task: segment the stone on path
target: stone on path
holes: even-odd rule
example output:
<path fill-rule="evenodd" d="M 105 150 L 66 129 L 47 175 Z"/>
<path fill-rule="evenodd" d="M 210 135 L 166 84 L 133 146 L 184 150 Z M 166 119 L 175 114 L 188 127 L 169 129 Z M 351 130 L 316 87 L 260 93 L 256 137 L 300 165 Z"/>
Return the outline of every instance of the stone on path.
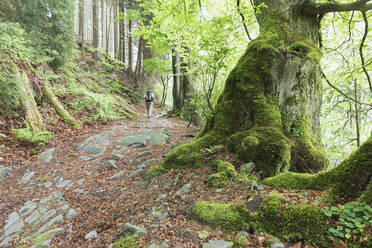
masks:
<path fill-rule="evenodd" d="M 98 235 L 96 231 L 94 230 L 85 235 L 85 240 L 89 240 L 97 238 Z"/>
<path fill-rule="evenodd" d="M 155 131 L 150 130 L 146 131 L 133 134 L 121 139 L 117 142 L 122 145 L 132 147 L 144 147 L 148 145 L 161 145 L 166 143 L 168 138 L 168 135 L 163 132 L 159 131 Z"/>
<path fill-rule="evenodd" d="M 29 171 L 25 173 L 22 177 L 20 181 L 21 184 L 25 184 L 29 182 L 33 177 L 35 174 L 35 172 L 31 171 L 31 172 Z"/>
<path fill-rule="evenodd" d="M 163 242 L 160 244 L 153 243 L 149 246 L 147 247 L 149 248 L 167 248 L 170 246 L 165 242 Z"/>
<path fill-rule="evenodd" d="M 67 220 L 76 218 L 78 215 L 76 211 L 77 210 L 75 210 L 71 208 L 71 210 L 70 208 L 67 214 L 66 213 L 66 218 Z"/>
<path fill-rule="evenodd" d="M 10 168 L 8 168 L 0 166 L 0 179 L 4 177 L 12 171 L 12 169 Z"/>
<path fill-rule="evenodd" d="M 233 247 L 233 242 L 223 241 L 225 240 L 212 240 L 207 243 L 203 243 L 202 246 L 204 248 L 229 248 Z"/>
<path fill-rule="evenodd" d="M 143 151 L 138 153 L 136 156 L 137 157 L 141 157 L 146 156 L 151 154 L 151 152 L 147 150 L 148 151 Z"/>
<path fill-rule="evenodd" d="M 104 162 L 99 168 L 103 168 L 114 169 L 118 169 L 118 167 L 115 161 L 113 160 L 108 160 Z"/>
<path fill-rule="evenodd" d="M 181 187 L 176 193 L 176 195 L 179 195 L 191 189 L 192 185 L 191 181 L 190 183 L 187 184 Z"/>
<path fill-rule="evenodd" d="M 109 139 L 104 135 L 106 134 L 99 134 L 90 137 L 84 140 L 78 147 L 80 149 L 84 151 L 85 153 L 90 154 L 97 156 L 103 155 L 105 152 L 107 147 L 110 143 Z"/>
<path fill-rule="evenodd" d="M 277 241 L 275 242 L 271 245 L 271 248 L 285 248 L 285 245 L 282 243 Z"/>
<path fill-rule="evenodd" d="M 133 237 L 137 237 L 146 234 L 147 231 L 146 228 L 133 225 L 129 223 L 125 223 L 120 229 L 119 236 L 123 236 L 124 238 Z"/>
<path fill-rule="evenodd" d="M 109 178 L 111 180 L 121 179 L 120 178 L 124 177 L 125 173 L 124 171 L 121 171 Z"/>
<path fill-rule="evenodd" d="M 55 150 L 55 148 L 51 148 L 46 150 L 40 154 L 39 155 L 40 159 L 45 162 L 48 163 L 50 163 L 51 162 L 53 158 L 53 154 Z"/>

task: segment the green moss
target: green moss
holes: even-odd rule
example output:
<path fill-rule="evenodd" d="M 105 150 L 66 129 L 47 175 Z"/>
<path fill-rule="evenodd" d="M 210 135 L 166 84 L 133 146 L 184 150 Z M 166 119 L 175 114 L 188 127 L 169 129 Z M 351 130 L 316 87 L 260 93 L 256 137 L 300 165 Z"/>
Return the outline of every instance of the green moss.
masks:
<path fill-rule="evenodd" d="M 361 200 L 371 204 L 372 202 L 372 187 L 371 183 L 372 169 L 372 135 L 364 144 L 339 165 L 331 170 L 325 172 L 321 172 L 313 175 L 308 174 L 288 173 L 280 174 L 274 177 L 265 179 L 263 183 L 270 186 L 297 189 L 309 189 L 322 190 L 329 189 L 329 200 L 336 202 L 348 202 L 356 199 L 361 196 Z"/>
<path fill-rule="evenodd" d="M 153 166 L 149 168 L 146 172 L 144 176 L 144 179 L 147 181 L 149 181 L 158 176 L 164 173 L 167 170 L 164 167 L 160 166 Z"/>
<path fill-rule="evenodd" d="M 138 237 L 132 237 L 126 238 L 122 237 L 116 241 L 113 245 L 113 248 L 134 248 L 138 247 L 139 241 L 140 243 L 140 238 Z"/>
<path fill-rule="evenodd" d="M 300 41 L 297 41 L 291 44 L 288 48 L 288 52 L 294 54 L 302 56 L 305 56 L 319 63 L 321 58 L 322 58 L 322 53 L 320 49 L 309 39 L 301 37 Z"/>
<path fill-rule="evenodd" d="M 326 218 L 320 210 L 311 205 L 292 205 L 288 206 L 287 203 L 283 202 L 282 197 L 275 196 L 271 196 L 263 200 L 257 212 L 253 213 L 249 213 L 245 206 L 241 205 L 221 204 L 209 203 L 204 201 L 198 202 L 191 206 L 187 211 L 193 218 L 203 224 L 208 225 L 214 228 L 220 228 L 224 230 L 231 231 L 251 228 L 258 232 L 262 232 L 270 234 L 286 242 L 297 242 L 301 241 L 305 244 L 309 244 L 318 245 L 325 248 L 329 245 L 325 234 L 328 228 Z"/>
<path fill-rule="evenodd" d="M 52 133 L 48 131 L 44 131 L 34 134 L 33 133 L 29 128 L 24 128 L 22 129 L 15 129 L 12 131 L 15 136 L 19 139 L 23 141 L 28 142 L 35 144 L 40 145 L 46 144 L 49 140 L 53 139 L 53 135 Z"/>
<path fill-rule="evenodd" d="M 235 180 L 237 177 L 237 172 L 235 171 L 235 167 L 230 163 L 221 160 L 217 160 L 219 161 L 216 161 L 217 173 L 215 174 L 210 175 L 206 181 L 206 184 L 211 187 L 220 188 L 224 187 L 231 183 L 231 181 Z"/>
<path fill-rule="evenodd" d="M 203 156 L 199 153 L 202 148 L 211 146 L 218 142 L 219 135 L 218 137 L 212 133 L 208 133 L 208 134 L 202 137 L 198 138 L 187 144 L 183 144 L 173 149 L 171 153 L 167 155 L 163 162 L 163 166 L 167 169 L 171 169 L 174 168 L 178 169 L 193 168 L 199 168 L 203 166 L 202 158 L 203 160 Z"/>
<path fill-rule="evenodd" d="M 201 201 L 194 204 L 187 209 L 187 213 L 202 224 L 210 226 L 214 228 L 219 228 L 228 231 L 240 230 L 249 227 L 248 223 L 247 218 L 249 218 L 249 214 L 244 206 L 236 206 L 229 204 L 220 204 L 210 203 L 205 201 Z"/>
<path fill-rule="evenodd" d="M 234 247 L 247 247 L 249 243 L 249 242 L 248 238 L 243 235 L 238 235 L 233 239 Z"/>
<path fill-rule="evenodd" d="M 283 206 L 280 199 L 276 197 L 270 197 L 263 201 L 258 211 L 257 219 L 257 223 L 259 223 L 258 229 L 273 235 L 283 241 L 290 242 L 295 242 L 302 241 L 306 244 L 312 244 L 319 245 L 327 248 L 328 244 L 325 233 L 327 232 L 328 226 L 325 217 L 321 211 L 312 205 L 306 205 L 298 206 L 300 205 Z"/>
<path fill-rule="evenodd" d="M 290 164 L 290 158 L 291 148 L 288 140 L 279 129 L 267 127 L 255 127 L 247 131 L 235 134 L 229 139 L 229 146 L 237 155 L 240 160 L 248 162 L 249 161 L 253 161 L 256 165 L 256 169 L 262 171 L 262 175 L 264 178 L 278 174 L 279 172 L 288 171 Z"/>

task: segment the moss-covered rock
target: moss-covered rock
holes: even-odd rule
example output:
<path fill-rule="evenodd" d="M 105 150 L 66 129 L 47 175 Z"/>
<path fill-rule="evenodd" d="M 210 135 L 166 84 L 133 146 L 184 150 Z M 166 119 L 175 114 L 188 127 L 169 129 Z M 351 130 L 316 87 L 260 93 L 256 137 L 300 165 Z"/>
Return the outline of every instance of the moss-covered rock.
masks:
<path fill-rule="evenodd" d="M 146 181 L 149 181 L 158 176 L 164 173 L 167 170 L 164 167 L 160 166 L 154 166 L 150 167 L 145 173 L 144 178 Z"/>
<path fill-rule="evenodd" d="M 278 238 L 283 241 L 290 242 L 297 242 L 301 241 L 305 244 L 311 244 L 323 247 L 330 246 L 325 234 L 328 229 L 326 218 L 322 211 L 312 205 L 287 205 L 281 197 L 271 196 L 262 201 L 262 202 L 256 213 L 249 212 L 247 208 L 243 205 L 220 204 L 210 203 L 204 201 L 198 202 L 193 205 L 188 209 L 188 213 L 196 220 L 203 224 L 208 225 L 214 228 L 220 228 L 228 231 L 232 231 L 244 229 L 249 229 L 270 234 Z"/>
<path fill-rule="evenodd" d="M 113 244 L 113 248 L 134 248 L 138 247 L 138 243 L 140 242 L 140 237 L 131 237 L 127 238 L 121 237 Z"/>
<path fill-rule="evenodd" d="M 232 181 L 236 179 L 238 174 L 235 170 L 235 168 L 231 163 L 220 160 L 216 161 L 216 163 L 217 173 L 211 175 L 207 178 L 206 183 L 208 186 L 218 188 L 224 187 L 231 183 Z"/>
<path fill-rule="evenodd" d="M 249 243 L 249 241 L 247 237 L 243 235 L 239 235 L 238 233 L 238 235 L 234 237 L 233 241 L 234 245 L 234 247 L 247 247 Z"/>
<path fill-rule="evenodd" d="M 187 213 L 202 224 L 210 226 L 214 228 L 218 228 L 229 231 L 240 230 L 249 227 L 249 223 L 248 219 L 250 218 L 249 214 L 247 210 L 244 206 L 236 206 L 229 204 L 222 204 L 210 203 L 205 201 L 201 201 L 194 204 L 187 209 Z"/>

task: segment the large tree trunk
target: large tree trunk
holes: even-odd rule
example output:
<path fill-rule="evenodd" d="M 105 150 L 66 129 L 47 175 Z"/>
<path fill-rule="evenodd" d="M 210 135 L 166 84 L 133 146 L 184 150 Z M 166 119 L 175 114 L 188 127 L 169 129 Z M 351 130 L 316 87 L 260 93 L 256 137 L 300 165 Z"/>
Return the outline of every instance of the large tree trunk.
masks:
<path fill-rule="evenodd" d="M 319 125 L 319 118 L 321 102 L 321 86 L 319 61 L 321 57 L 321 53 L 317 46 L 318 40 L 318 24 L 315 16 L 311 17 L 302 15 L 297 7 L 305 1 L 301 0 L 264 0 L 268 8 L 260 8 L 260 12 L 256 15 L 260 30 L 260 35 L 248 45 L 247 49 L 227 79 L 224 90 L 219 97 L 212 119 L 208 121 L 201 135 L 193 142 L 176 148 L 164 161 L 165 167 L 192 167 L 201 163 L 200 149 L 220 143 L 226 143 L 242 162 L 254 162 L 262 177 L 269 177 L 284 171 L 315 172 L 328 167 L 328 161 L 319 139 L 320 130 Z M 257 6 L 264 1 L 254 0 Z"/>
<path fill-rule="evenodd" d="M 176 113 L 179 109 L 181 106 L 180 95 L 180 78 L 179 73 L 180 75 L 179 68 L 179 53 L 173 49 L 172 50 L 172 63 L 173 83 L 172 93 L 173 99 L 173 106 L 172 113 Z"/>

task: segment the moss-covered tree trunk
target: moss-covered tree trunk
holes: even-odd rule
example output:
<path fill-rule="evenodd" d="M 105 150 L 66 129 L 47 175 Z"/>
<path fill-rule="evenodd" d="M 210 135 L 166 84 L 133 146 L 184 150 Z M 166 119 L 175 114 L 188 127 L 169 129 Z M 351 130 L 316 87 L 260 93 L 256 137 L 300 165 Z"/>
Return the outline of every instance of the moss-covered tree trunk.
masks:
<path fill-rule="evenodd" d="M 25 111 L 25 116 L 27 123 L 28 123 L 33 134 L 36 134 L 41 132 L 44 131 L 44 124 L 39 111 L 38 110 L 28 78 L 26 74 L 25 73 L 21 74 L 20 72 L 17 72 L 16 75 L 18 89 L 21 95 L 22 103 L 23 106 Z"/>
<path fill-rule="evenodd" d="M 194 158 L 201 148 L 219 143 L 226 143 L 239 159 L 246 162 L 253 161 L 264 177 L 272 176 L 280 172 L 289 170 L 305 172 L 315 172 L 327 167 L 328 161 L 321 146 L 319 136 L 319 118 L 321 102 L 321 86 L 319 61 L 321 57 L 321 53 L 317 46 L 318 38 L 318 24 L 316 18 L 302 15 L 299 6 L 304 1 L 282 0 L 256 0 L 254 4 L 258 5 L 263 2 L 267 3 L 268 8 L 260 8 L 260 13 L 256 14 L 258 23 L 260 27 L 260 35 L 248 45 L 247 49 L 227 79 L 224 91 L 220 96 L 214 112 L 213 118 L 208 122 L 204 130 L 197 140 L 187 145 L 182 146 L 177 149 L 165 159 L 165 167 L 189 167 L 200 162 L 182 158 L 182 153 L 194 152 Z"/>

